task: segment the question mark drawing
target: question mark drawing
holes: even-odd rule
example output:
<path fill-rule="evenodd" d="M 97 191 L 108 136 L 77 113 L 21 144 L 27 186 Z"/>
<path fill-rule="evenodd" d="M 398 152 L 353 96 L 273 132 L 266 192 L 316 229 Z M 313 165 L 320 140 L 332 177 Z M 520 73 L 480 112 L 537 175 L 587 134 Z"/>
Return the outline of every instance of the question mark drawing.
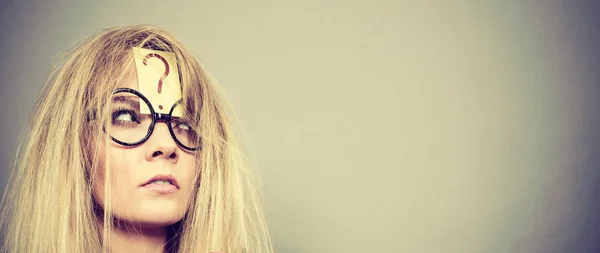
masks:
<path fill-rule="evenodd" d="M 170 68 L 166 59 L 161 56 L 161 55 L 154 53 L 150 53 L 146 55 L 143 61 L 143 63 L 146 67 L 147 66 L 147 62 L 149 58 L 155 57 L 161 60 L 163 63 L 165 67 L 165 69 L 163 74 L 159 80 L 158 83 L 158 94 L 161 94 L 162 90 L 162 86 L 163 82 L 169 74 Z M 162 105 L 159 105 L 159 109 L 163 109 Z"/>

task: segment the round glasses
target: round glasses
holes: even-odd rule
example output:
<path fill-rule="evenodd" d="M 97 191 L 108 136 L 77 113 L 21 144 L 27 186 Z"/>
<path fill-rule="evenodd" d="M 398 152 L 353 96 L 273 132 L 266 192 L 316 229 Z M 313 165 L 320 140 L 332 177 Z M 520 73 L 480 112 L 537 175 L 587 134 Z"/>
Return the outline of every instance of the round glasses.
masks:
<path fill-rule="evenodd" d="M 183 119 L 172 115 L 176 108 L 182 106 L 182 100 L 177 101 L 171 108 L 168 114 L 156 113 L 153 108 L 148 99 L 139 92 L 133 89 L 127 88 L 117 88 L 113 93 L 111 99 L 110 113 L 111 117 L 110 121 L 110 125 L 107 130 L 113 141 L 121 145 L 128 146 L 136 146 L 141 144 L 147 140 L 152 135 L 155 125 L 161 121 L 167 124 L 170 134 L 176 143 L 182 148 L 189 151 L 195 151 L 200 149 L 201 145 L 201 141 L 197 133 L 193 128 L 191 123 L 187 122 Z M 140 109 L 145 105 L 149 110 L 149 114 L 146 113 L 142 114 Z M 182 107 L 180 111 L 185 111 Z"/>

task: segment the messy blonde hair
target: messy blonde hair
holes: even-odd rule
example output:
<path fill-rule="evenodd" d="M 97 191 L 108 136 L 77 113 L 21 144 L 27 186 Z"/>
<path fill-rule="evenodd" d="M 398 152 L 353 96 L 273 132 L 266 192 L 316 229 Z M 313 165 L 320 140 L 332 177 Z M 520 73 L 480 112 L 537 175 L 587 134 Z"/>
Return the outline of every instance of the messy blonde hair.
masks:
<path fill-rule="evenodd" d="M 31 121 L 18 152 L 18 161 L 11 175 L 2 203 L 1 227 L 4 237 L 3 252 L 110 252 L 110 235 L 113 218 L 110 202 L 110 177 L 106 176 L 104 209 L 99 215 L 92 192 L 95 174 L 99 166 L 104 166 L 106 175 L 110 174 L 109 166 L 101 163 L 100 155 L 109 153 L 97 150 L 101 141 L 110 141 L 101 126 L 108 117 L 110 95 L 124 75 L 125 67 L 133 61 L 132 46 L 172 52 L 177 56 L 184 104 L 191 119 L 196 119 L 194 127 L 198 131 L 202 142 L 201 151 L 196 152 L 196 189 L 192 195 L 187 213 L 178 224 L 178 230 L 169 240 L 168 252 L 199 252 L 224 251 L 229 253 L 246 252 L 273 252 L 255 176 L 232 130 L 229 107 L 216 86 L 201 66 L 179 41 L 170 34 L 153 26 L 137 25 L 109 29 L 87 40 L 72 51 L 62 66 L 53 73 L 36 105 Z M 97 218 L 104 219 L 104 226 L 100 228 Z"/>

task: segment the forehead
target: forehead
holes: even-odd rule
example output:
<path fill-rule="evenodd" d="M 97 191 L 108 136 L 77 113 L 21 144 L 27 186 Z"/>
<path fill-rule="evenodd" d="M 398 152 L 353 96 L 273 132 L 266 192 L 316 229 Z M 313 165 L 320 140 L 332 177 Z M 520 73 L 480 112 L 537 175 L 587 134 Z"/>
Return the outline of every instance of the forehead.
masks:
<path fill-rule="evenodd" d="M 167 114 L 174 105 L 182 98 L 181 93 L 181 87 L 179 82 L 165 82 L 164 79 L 160 88 L 158 82 L 161 78 L 162 73 L 155 71 L 156 68 L 145 69 L 146 65 L 152 67 L 152 64 L 144 65 L 137 64 L 132 62 L 125 67 L 122 77 L 118 83 L 116 88 L 126 88 L 133 89 L 142 94 L 148 101 L 155 112 Z M 144 114 L 150 113 L 148 105 L 139 100 L 136 95 L 128 92 L 123 92 L 113 95 L 113 102 L 121 103 L 125 102 L 136 107 Z M 181 107 L 176 107 L 171 116 L 182 116 L 183 111 Z M 123 97 L 128 97 L 128 100 L 123 100 Z M 156 82 L 150 82 L 149 80 L 156 80 Z M 179 75 L 178 71 L 173 74 Z"/>
<path fill-rule="evenodd" d="M 137 74 L 138 89 L 151 103 L 156 111 L 160 113 L 168 113 L 170 107 L 182 98 L 182 90 L 179 78 L 179 72 L 175 53 L 134 47 L 132 51 L 135 64 L 135 71 Z"/>
<path fill-rule="evenodd" d="M 117 88 L 127 88 L 134 89 L 139 91 L 138 79 L 136 69 L 134 64 L 127 64 L 129 65 L 125 68 L 123 77 L 120 81 L 117 86 Z"/>

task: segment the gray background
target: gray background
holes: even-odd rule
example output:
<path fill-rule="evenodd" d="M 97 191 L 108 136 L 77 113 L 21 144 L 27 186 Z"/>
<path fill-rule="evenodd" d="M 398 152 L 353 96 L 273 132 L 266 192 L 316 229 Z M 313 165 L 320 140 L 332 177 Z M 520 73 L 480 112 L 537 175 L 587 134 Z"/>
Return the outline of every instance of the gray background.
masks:
<path fill-rule="evenodd" d="M 61 52 L 102 29 L 117 25 L 148 23 L 165 28 L 182 40 L 220 81 L 237 112 L 245 143 L 262 176 L 267 212 L 277 252 L 599 252 L 596 240 L 600 219 L 597 213 L 599 132 L 598 95 L 597 4 L 566 1 L 371 1 L 259 1 L 182 1 L 178 4 L 161 1 L 128 1 L 76 2 L 57 1 L 3 2 L 1 15 L 0 106 L 2 113 L 0 157 L 2 185 L 13 162 L 16 142 L 43 84 Z"/>

